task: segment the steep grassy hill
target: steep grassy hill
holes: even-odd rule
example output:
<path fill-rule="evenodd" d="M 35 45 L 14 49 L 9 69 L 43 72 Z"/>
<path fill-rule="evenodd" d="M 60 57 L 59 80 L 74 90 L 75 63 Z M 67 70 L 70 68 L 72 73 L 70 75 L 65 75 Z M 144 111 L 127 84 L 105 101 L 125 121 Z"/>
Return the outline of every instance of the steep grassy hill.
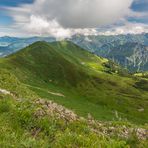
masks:
<path fill-rule="evenodd" d="M 148 144 L 147 141 L 147 126 L 148 118 L 147 101 L 148 92 L 147 88 L 148 84 L 147 78 L 143 78 L 129 75 L 128 73 L 116 64 L 103 58 L 101 58 L 90 53 L 70 42 L 56 42 L 49 44 L 45 42 L 37 42 L 8 57 L 0 59 L 0 147 L 31 147 L 35 148 L 42 147 L 68 148 L 73 147 L 114 147 L 112 148 L 121 147 L 138 147 L 146 148 Z"/>
<path fill-rule="evenodd" d="M 147 126 L 139 126 L 125 122 L 99 122 L 90 117 L 87 119 L 78 116 L 73 112 L 67 109 L 62 106 L 55 103 L 42 98 L 43 99 L 37 99 L 37 96 L 32 92 L 28 90 L 19 82 L 11 79 L 10 81 L 5 83 L 12 85 L 18 86 L 16 92 L 19 92 L 19 97 L 16 96 L 16 94 L 5 89 L 0 89 L 0 147 L 21 147 L 44 148 L 51 147 L 58 148 L 87 147 L 87 148 L 94 147 L 114 147 L 112 148 L 121 147 L 141 147 L 146 148 L 147 144 L 147 137 L 146 132 Z M 21 98 L 21 96 L 24 96 L 24 90 L 19 87 L 26 89 L 27 91 L 26 97 Z"/>
<path fill-rule="evenodd" d="M 68 108 L 73 110 L 79 115 L 86 117 L 89 113 L 95 118 L 101 120 L 128 120 L 132 122 L 141 123 L 146 123 L 148 120 L 147 98 L 148 94 L 147 90 L 136 84 L 142 80 L 139 78 L 135 78 L 129 75 L 117 65 L 107 60 L 90 53 L 70 42 L 62 41 L 64 42 L 55 42 L 49 44 L 45 42 L 38 42 L 31 45 L 14 54 L 0 60 L 1 76 L 2 82 L 4 87 L 5 75 L 5 70 L 12 74 L 28 89 L 30 89 L 40 97 L 49 99 L 63 105 Z M 147 81 L 145 81 L 143 85 L 147 85 Z M 15 90 L 14 90 L 17 96 L 19 93 Z"/>
<path fill-rule="evenodd" d="M 147 125 L 138 125 L 132 124 L 126 121 L 101 122 L 94 119 L 89 115 L 87 119 L 78 116 L 73 112 L 69 110 L 62 106 L 50 101 L 45 98 L 40 98 L 32 91 L 22 83 L 9 71 L 1 69 L 0 74 L 0 138 L 0 147 L 30 147 L 34 148 L 41 147 L 45 148 L 48 147 L 62 148 L 65 147 L 69 148 L 76 147 L 114 147 L 112 148 L 121 147 L 146 148 L 148 143 L 147 142 Z M 116 112 L 116 118 L 119 118 Z M 48 98 L 52 99 L 53 95 Z"/>

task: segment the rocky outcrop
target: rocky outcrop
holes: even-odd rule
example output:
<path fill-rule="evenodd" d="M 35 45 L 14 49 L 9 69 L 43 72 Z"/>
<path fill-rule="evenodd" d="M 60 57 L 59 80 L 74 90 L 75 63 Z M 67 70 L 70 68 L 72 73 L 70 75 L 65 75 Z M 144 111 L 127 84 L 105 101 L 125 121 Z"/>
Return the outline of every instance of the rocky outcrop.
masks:
<path fill-rule="evenodd" d="M 45 116 L 43 115 L 56 116 L 58 118 L 64 119 L 64 120 L 72 122 L 71 121 L 79 120 L 79 117 L 72 111 L 68 109 L 66 109 L 66 108 L 51 101 L 43 99 L 38 99 L 36 100 L 35 100 L 34 104 L 39 106 L 38 107 L 38 108 L 36 112 L 35 111 L 35 116 L 40 117 Z"/>
<path fill-rule="evenodd" d="M 132 125 L 127 124 L 127 125 L 123 123 L 123 124 L 117 122 L 116 124 L 112 122 L 104 122 L 96 120 L 90 115 L 89 113 L 87 118 L 84 118 L 79 116 L 71 110 L 68 109 L 52 101 L 40 98 L 36 99 L 28 99 L 16 98 L 14 94 L 9 91 L 4 89 L 0 89 L 0 93 L 4 95 L 9 95 L 14 98 L 14 99 L 20 103 L 21 103 L 27 100 L 28 101 L 29 101 L 31 105 L 35 106 L 34 116 L 37 118 L 41 118 L 45 116 L 50 117 L 54 117 L 54 118 L 63 120 L 66 122 L 76 122 L 74 121 L 84 122 L 88 125 L 93 132 L 103 135 L 110 136 L 119 136 L 117 137 L 128 139 L 131 135 L 135 135 L 140 140 L 147 140 L 148 138 L 148 130 L 144 128 L 139 127 L 131 124 Z M 40 129 L 33 131 L 34 134 L 32 135 L 35 135 L 39 133 L 40 131 Z"/>

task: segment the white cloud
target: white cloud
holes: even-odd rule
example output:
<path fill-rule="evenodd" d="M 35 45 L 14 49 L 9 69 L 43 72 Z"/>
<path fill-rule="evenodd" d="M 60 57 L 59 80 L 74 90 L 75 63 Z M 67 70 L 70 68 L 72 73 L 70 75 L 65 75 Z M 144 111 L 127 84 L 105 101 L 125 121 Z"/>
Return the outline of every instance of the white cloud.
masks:
<path fill-rule="evenodd" d="M 20 36 L 28 36 L 28 35 L 24 33 L 26 32 L 19 32 L 21 31 L 17 29 L 12 27 L 13 26 L 10 27 L 6 26 L 8 27 L 4 26 L 0 26 L 0 37 L 5 36 L 13 36 L 11 37 Z"/>
<path fill-rule="evenodd" d="M 39 17 L 49 20 L 47 21 L 56 20 L 62 27 L 67 28 L 94 28 L 100 26 L 98 25 L 103 25 L 107 24 L 112 23 L 125 16 L 129 13 L 129 9 L 133 1 L 134 0 L 36 0 L 33 4 L 29 5 L 24 5 L 17 9 L 17 11 L 20 9 L 23 16 L 24 14 L 24 10 L 27 14 L 28 18 L 28 14 L 36 16 L 41 16 Z M 17 17 L 19 15 L 17 12 Z"/>
<path fill-rule="evenodd" d="M 104 35 L 112 35 L 127 34 L 135 34 L 148 33 L 148 25 L 139 23 L 130 23 L 129 22 L 125 23 L 125 24 L 121 26 L 117 26 L 111 27 L 113 28 L 102 32 L 100 32 L 97 34 Z"/>
<path fill-rule="evenodd" d="M 68 37 L 76 33 L 79 33 L 87 35 L 92 34 L 96 35 L 97 33 L 98 32 L 94 29 L 102 25 L 112 24 L 113 23 L 131 14 L 130 7 L 133 1 L 134 0 L 35 0 L 34 4 L 29 4 L 21 5 L 17 7 L 10 7 L 5 9 L 7 9 L 7 13 L 12 17 L 15 23 L 16 28 L 20 28 L 19 29 L 20 32 L 24 32 L 29 34 L 40 35 L 49 35 L 61 38 L 62 37 Z"/>

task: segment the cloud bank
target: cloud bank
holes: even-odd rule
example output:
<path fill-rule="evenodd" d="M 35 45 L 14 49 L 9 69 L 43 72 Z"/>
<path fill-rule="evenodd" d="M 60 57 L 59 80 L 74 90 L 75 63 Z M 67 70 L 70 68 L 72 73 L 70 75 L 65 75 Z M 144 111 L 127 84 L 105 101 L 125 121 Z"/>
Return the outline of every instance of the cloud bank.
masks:
<path fill-rule="evenodd" d="M 6 8 L 8 13 L 12 17 L 14 21 L 14 25 L 18 28 L 20 28 L 20 31 L 23 32 L 38 35 L 51 35 L 57 37 L 68 37 L 76 33 L 91 34 L 96 34 L 96 32 L 95 28 L 99 27 L 101 25 L 105 25 L 113 23 L 127 16 L 130 11 L 130 7 L 133 1 L 134 0 L 35 0 L 33 4 L 29 4 L 21 5 L 18 7 L 14 7 Z"/>
<path fill-rule="evenodd" d="M 48 20 L 48 21 L 55 20 L 63 27 L 66 28 L 91 28 L 98 27 L 98 25 L 102 25 L 112 23 L 117 20 L 124 16 L 129 12 L 129 8 L 132 4 L 132 0 L 82 0 L 36 0 L 34 4 L 33 3 L 33 8 L 31 13 L 34 15 L 40 16 Z"/>
<path fill-rule="evenodd" d="M 79 34 L 90 35 L 97 35 L 98 33 L 96 29 L 97 28 L 103 25 L 113 24 L 114 23 L 118 21 L 124 21 L 124 20 L 126 16 L 130 16 L 132 14 L 130 9 L 131 3 L 132 5 L 133 0 L 35 0 L 33 4 L 27 4 L 21 5 L 18 7 L 12 7 L 6 8 L 9 15 L 13 18 L 14 22 L 14 27 L 19 28 L 21 32 L 23 32 L 34 35 L 49 35 L 60 38 L 65 37 L 69 37 L 77 33 Z"/>
<path fill-rule="evenodd" d="M 143 24 L 139 23 L 130 23 L 128 22 L 123 25 L 119 26 L 112 26 L 112 28 L 104 31 L 103 32 L 99 31 L 98 34 L 99 35 L 114 35 L 129 34 L 135 34 L 148 33 L 148 25 Z"/>

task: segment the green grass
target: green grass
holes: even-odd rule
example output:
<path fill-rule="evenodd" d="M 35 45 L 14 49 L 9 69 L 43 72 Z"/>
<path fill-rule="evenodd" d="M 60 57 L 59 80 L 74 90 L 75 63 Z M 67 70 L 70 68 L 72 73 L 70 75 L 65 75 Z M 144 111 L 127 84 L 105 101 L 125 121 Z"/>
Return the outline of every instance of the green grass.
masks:
<path fill-rule="evenodd" d="M 65 148 L 76 147 L 89 147 L 87 148 L 94 147 L 114 147 L 112 148 L 120 147 L 118 148 L 127 147 L 146 147 L 148 141 L 144 140 L 138 140 L 136 134 L 135 136 L 133 132 L 128 138 L 117 137 L 116 133 L 121 133 L 120 130 L 121 125 L 127 127 L 136 128 L 136 126 L 132 124 L 124 122 L 115 122 L 111 123 L 107 123 L 99 127 L 98 132 L 101 133 L 96 133 L 90 129 L 93 129 L 93 125 L 89 127 L 87 122 L 82 120 L 78 121 L 68 121 L 61 118 L 57 118 L 56 114 L 50 115 L 45 115 L 38 117 L 35 114 L 38 109 L 43 107 L 35 103 L 35 99 L 25 99 L 17 100 L 11 96 L 7 95 L 0 94 L 0 134 L 0 147 L 28 147 L 37 148 L 44 147 L 42 148 L 51 147 L 60 148 L 67 147 Z M 110 128 L 109 127 L 116 127 L 116 131 L 111 134 L 107 135 L 103 134 L 102 130 Z"/>
<path fill-rule="evenodd" d="M 53 100 L 71 109 L 75 110 L 78 114 L 86 117 L 88 113 L 91 113 L 96 119 L 101 120 L 114 120 L 115 116 L 115 112 L 117 111 L 123 120 L 127 120 L 141 124 L 147 123 L 148 119 L 147 99 L 148 93 L 142 86 L 146 85 L 146 83 L 142 84 L 140 83 L 141 79 L 136 79 L 128 74 L 126 76 L 120 75 L 120 68 L 112 63 L 106 59 L 101 58 L 94 55 L 88 52 L 83 49 L 72 43 L 63 41 L 64 42 L 56 42 L 49 44 L 45 42 L 38 42 L 16 53 L 5 58 L 0 60 L 0 68 L 4 71 L 6 70 L 17 78 L 13 79 L 17 79 L 24 85 L 25 89 L 30 89 L 36 94 L 41 97 Z M 50 94 L 48 91 L 56 92 L 61 93 L 65 95 L 65 97 L 58 97 Z M 2 82 L 6 82 L 3 78 L 3 73 L 1 74 Z M 140 108 L 145 109 L 141 112 L 138 112 Z M 12 85 L 12 89 L 16 89 L 16 87 Z M 11 86 L 9 84 L 6 88 Z M 141 85 L 135 85 L 139 83 Z M 6 86 L 3 83 L 2 86 Z"/>
<path fill-rule="evenodd" d="M 147 140 L 139 139 L 134 131 L 138 128 L 148 129 L 147 125 L 148 119 L 147 99 L 148 94 L 147 89 L 147 80 L 144 78 L 133 77 L 125 72 L 121 74 L 120 68 L 116 64 L 112 63 L 106 59 L 101 58 L 94 55 L 69 42 L 62 41 L 50 44 L 43 42 L 38 42 L 16 53 L 5 58 L 0 59 L 0 89 L 4 89 L 11 92 L 11 95 L 0 94 L 0 147 L 25 147 L 42 148 L 50 147 L 65 148 L 76 147 L 108 147 L 116 148 L 129 147 L 140 147 L 147 148 Z M 51 100 L 72 110 L 80 116 L 87 118 L 88 114 L 92 115 L 94 119 L 101 121 L 101 125 L 98 126 L 95 121 L 91 126 L 87 120 L 72 121 L 71 122 L 58 117 L 56 113 L 49 115 L 36 116 L 36 110 L 43 109 L 44 105 L 36 104 L 35 102 L 37 98 L 43 98 L 46 100 Z M 128 131 L 130 128 L 134 129 L 127 138 L 118 135 L 124 131 L 124 126 Z M 107 135 L 102 132 L 105 130 L 109 131 Z M 61 94 L 64 96 L 59 96 L 55 94 Z M 113 127 L 115 131 L 109 129 Z M 91 129 L 94 129 L 98 132 L 95 132 Z M 143 112 L 139 111 L 140 108 Z"/>

